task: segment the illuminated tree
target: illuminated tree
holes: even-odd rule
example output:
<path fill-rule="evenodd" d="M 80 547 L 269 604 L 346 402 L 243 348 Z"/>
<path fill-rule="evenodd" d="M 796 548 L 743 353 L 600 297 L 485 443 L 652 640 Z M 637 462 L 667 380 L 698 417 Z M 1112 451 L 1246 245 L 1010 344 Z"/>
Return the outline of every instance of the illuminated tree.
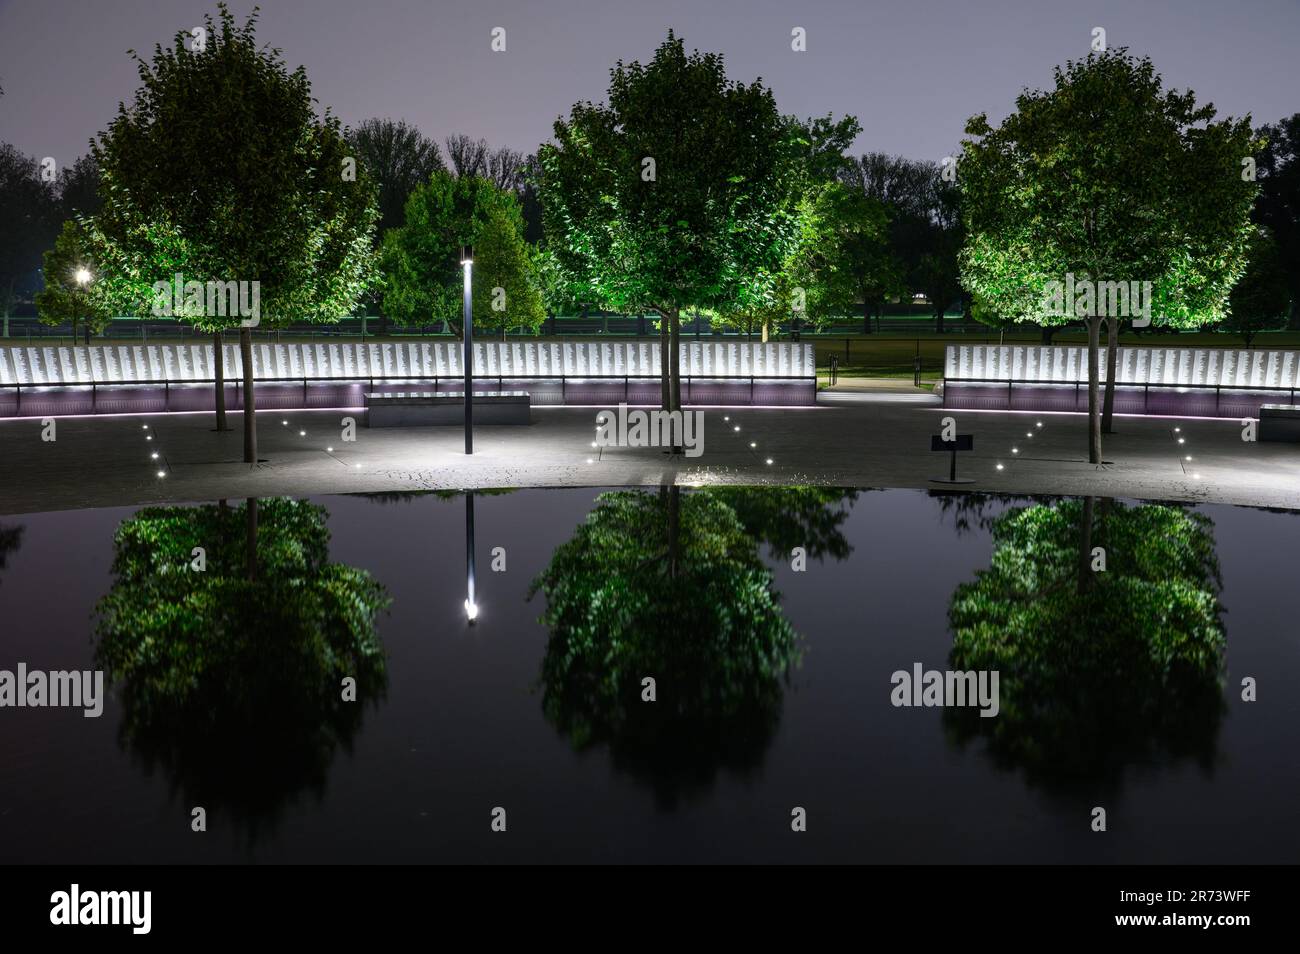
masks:
<path fill-rule="evenodd" d="M 1152 282 L 1151 319 L 1171 327 L 1190 327 L 1223 319 L 1228 292 L 1243 269 L 1255 184 L 1243 179 L 1241 161 L 1256 146 L 1248 119 L 1214 121 L 1214 107 L 1197 105 L 1193 94 L 1165 90 L 1150 61 L 1116 49 L 1056 68 L 1054 90 L 1022 92 L 1014 112 L 995 129 L 983 113 L 970 119 L 958 174 L 967 237 L 960 256 L 962 283 L 994 315 L 1051 325 L 1075 320 L 1054 310 L 1045 292 L 1049 282 L 1065 282 L 1067 273 L 1092 282 Z M 1099 391 L 1099 339 L 1103 308 L 1095 301 L 1082 307 L 1088 329 L 1089 455 L 1092 464 L 1102 464 L 1103 411 Z M 1119 320 L 1109 321 L 1107 405 L 1112 408 Z"/>

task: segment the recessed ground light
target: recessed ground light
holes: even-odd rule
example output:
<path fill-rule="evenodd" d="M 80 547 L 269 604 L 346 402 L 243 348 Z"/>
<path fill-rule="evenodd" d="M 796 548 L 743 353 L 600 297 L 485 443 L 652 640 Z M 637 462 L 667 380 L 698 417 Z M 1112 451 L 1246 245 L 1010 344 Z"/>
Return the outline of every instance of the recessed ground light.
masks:
<path fill-rule="evenodd" d="M 165 477 L 165 471 L 159 471 L 158 470 L 157 475 L 160 479 L 161 478 Z"/>
<path fill-rule="evenodd" d="M 724 416 L 724 420 L 725 422 L 729 422 L 730 419 L 729 416 Z"/>
<path fill-rule="evenodd" d="M 305 431 L 300 431 L 300 436 L 301 436 L 305 437 L 307 432 Z"/>
<path fill-rule="evenodd" d="M 1186 455 L 1185 460 L 1189 462 L 1193 459 L 1191 455 Z"/>
<path fill-rule="evenodd" d="M 152 435 L 147 435 L 145 440 L 152 441 L 153 438 Z"/>
<path fill-rule="evenodd" d="M 359 464 L 354 464 L 354 468 L 359 469 L 360 469 L 361 465 L 358 463 Z"/>
<path fill-rule="evenodd" d="M 1041 421 L 1036 423 L 1036 427 L 1040 428 L 1043 427 L 1043 423 Z"/>
<path fill-rule="evenodd" d="M 1195 473 L 1192 475 L 1194 479 L 1200 479 L 1201 474 L 1197 473 Z"/>
<path fill-rule="evenodd" d="M 756 442 L 750 442 L 750 447 L 752 448 L 756 448 Z"/>
<path fill-rule="evenodd" d="M 1175 433 L 1181 432 L 1180 431 L 1180 427 L 1176 427 L 1173 429 Z"/>
<path fill-rule="evenodd" d="M 738 426 L 734 426 L 733 431 L 738 432 L 742 429 Z"/>
<path fill-rule="evenodd" d="M 1178 442 L 1180 445 L 1185 444 L 1185 439 L 1179 437 Z"/>
<path fill-rule="evenodd" d="M 591 442 L 590 446 L 594 448 L 597 447 L 597 443 L 595 442 Z"/>
<path fill-rule="evenodd" d="M 282 425 L 287 426 L 289 422 L 287 420 L 283 420 L 282 423 Z"/>
<path fill-rule="evenodd" d="M 589 464 L 593 464 L 594 462 L 593 458 L 588 458 L 586 462 Z"/>
<path fill-rule="evenodd" d="M 1013 454 L 1018 454 L 1018 448 L 1014 447 L 1011 450 Z"/>
<path fill-rule="evenodd" d="M 996 465 L 996 469 L 1000 471 L 1004 469 L 1004 465 L 1000 463 L 999 463 L 997 464 Z"/>
<path fill-rule="evenodd" d="M 156 452 L 155 452 L 151 454 L 151 459 L 155 459 L 156 460 L 159 456 L 160 455 Z"/>
<path fill-rule="evenodd" d="M 1034 433 L 1030 432 L 1026 432 L 1026 438 L 1032 438 Z"/>
<path fill-rule="evenodd" d="M 149 429 L 149 425 L 145 424 L 143 426 L 142 424 L 142 429 L 147 430 Z"/>
<path fill-rule="evenodd" d="M 768 465 L 773 465 L 773 459 L 769 458 L 765 460 Z"/>
<path fill-rule="evenodd" d="M 327 447 L 327 452 L 328 452 L 332 453 L 333 451 L 332 445 L 331 447 Z"/>

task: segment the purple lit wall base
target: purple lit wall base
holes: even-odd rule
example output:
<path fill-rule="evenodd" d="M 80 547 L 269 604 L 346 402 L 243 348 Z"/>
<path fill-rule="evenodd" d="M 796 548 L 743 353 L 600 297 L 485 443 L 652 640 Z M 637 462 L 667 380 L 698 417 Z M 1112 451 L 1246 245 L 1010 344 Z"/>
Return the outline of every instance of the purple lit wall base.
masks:
<path fill-rule="evenodd" d="M 1276 403 L 1291 403 L 1293 396 L 1290 390 L 1227 389 L 1210 387 L 1137 386 L 1127 387 L 1120 385 L 1115 390 L 1115 412 L 1121 414 L 1168 416 L 1240 418 L 1258 418 L 1261 404 Z M 943 390 L 943 407 L 952 409 L 1005 410 L 1036 412 L 1088 412 L 1087 385 L 1071 384 L 970 383 L 947 380 Z"/>
<path fill-rule="evenodd" d="M 74 415 L 214 411 L 214 392 L 212 384 L 173 384 L 168 386 L 127 384 L 97 386 L 0 388 L 0 417 L 36 417 Z M 476 379 L 476 389 L 528 391 L 533 406 L 590 405 L 613 407 L 620 403 L 658 407 L 661 398 L 658 379 L 516 379 L 495 377 Z M 284 410 L 364 406 L 364 392 L 424 390 L 463 391 L 462 380 L 403 379 L 382 381 L 258 382 L 256 392 L 258 410 Z M 684 405 L 813 406 L 816 402 L 816 387 L 813 379 L 782 380 L 737 378 L 682 380 Z M 229 411 L 242 410 L 242 387 L 226 386 L 226 406 Z"/>

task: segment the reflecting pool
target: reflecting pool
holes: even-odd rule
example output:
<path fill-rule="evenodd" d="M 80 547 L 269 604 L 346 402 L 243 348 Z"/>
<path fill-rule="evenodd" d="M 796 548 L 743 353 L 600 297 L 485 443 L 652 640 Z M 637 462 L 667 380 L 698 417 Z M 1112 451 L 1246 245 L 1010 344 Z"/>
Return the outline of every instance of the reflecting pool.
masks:
<path fill-rule="evenodd" d="M 0 672 L 102 670 L 108 692 L 98 719 L 71 707 L 0 707 L 0 862 L 442 861 L 1293 862 L 1300 850 L 1300 645 L 1292 615 L 1290 554 L 1300 517 L 1289 512 L 1109 499 L 1002 498 L 896 490 L 800 488 L 644 488 L 353 495 L 0 516 Z M 898 673 L 997 672 L 996 716 L 971 705 L 899 704 Z M 1093 808 L 1106 808 L 1107 831 L 1092 831 Z M 793 809 L 806 811 L 807 831 L 792 832 Z M 492 831 L 495 808 L 505 809 L 506 832 Z"/>

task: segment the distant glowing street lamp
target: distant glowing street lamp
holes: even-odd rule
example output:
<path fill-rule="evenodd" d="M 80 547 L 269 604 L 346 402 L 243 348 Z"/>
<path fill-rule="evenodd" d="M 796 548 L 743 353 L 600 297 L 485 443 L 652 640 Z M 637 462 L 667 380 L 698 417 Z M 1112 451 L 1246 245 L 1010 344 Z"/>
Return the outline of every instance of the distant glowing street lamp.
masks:
<path fill-rule="evenodd" d="M 91 280 L 92 276 L 90 271 L 83 266 L 78 268 L 75 273 L 75 278 L 79 285 L 84 286 Z"/>
<path fill-rule="evenodd" d="M 464 370 L 465 444 L 465 455 L 473 455 L 473 427 L 472 408 L 473 390 L 472 325 L 472 275 L 473 253 L 472 245 L 462 245 L 460 259 L 463 269 L 463 320 Z M 472 603 L 472 598 L 467 605 L 467 612 Z"/>
<path fill-rule="evenodd" d="M 83 289 L 92 279 L 92 273 L 84 266 L 80 266 L 75 270 L 74 277 L 79 287 Z M 73 338 L 72 343 L 75 350 L 76 344 L 76 328 L 77 314 L 84 303 L 79 294 L 73 293 Z M 89 344 L 89 323 L 87 323 L 87 344 Z"/>

